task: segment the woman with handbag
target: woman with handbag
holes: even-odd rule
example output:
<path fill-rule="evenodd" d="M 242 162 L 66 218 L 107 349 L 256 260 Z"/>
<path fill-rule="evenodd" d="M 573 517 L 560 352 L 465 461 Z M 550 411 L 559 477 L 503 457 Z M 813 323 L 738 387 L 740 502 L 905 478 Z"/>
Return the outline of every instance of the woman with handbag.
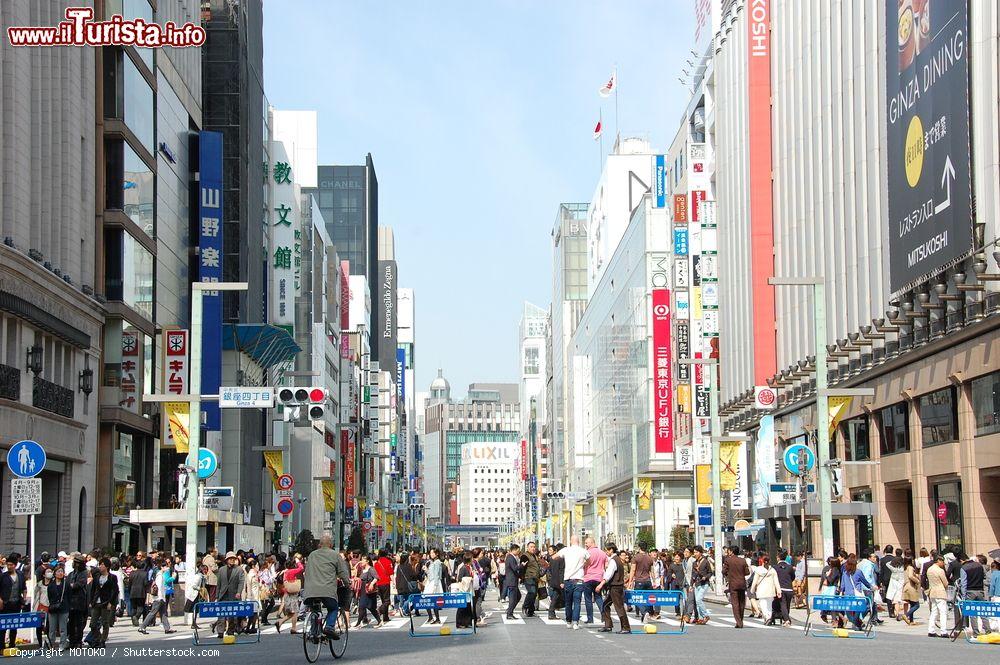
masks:
<path fill-rule="evenodd" d="M 366 626 L 370 625 L 367 615 L 370 611 L 375 620 L 374 624 L 377 629 L 383 625 L 380 615 L 376 609 L 379 601 L 378 583 L 378 576 L 367 554 L 361 557 L 359 578 L 361 583 L 362 592 L 360 598 L 359 616 L 353 627 L 358 628 L 363 624 Z"/>
<path fill-rule="evenodd" d="M 195 572 L 190 577 L 186 579 L 185 588 L 185 602 L 183 610 L 184 616 L 184 624 L 192 628 L 195 628 L 196 619 L 194 611 L 195 605 L 199 602 L 207 602 L 209 597 L 206 583 L 206 578 L 208 571 L 208 566 L 202 563 Z"/>
<path fill-rule="evenodd" d="M 430 558 L 426 568 L 424 594 L 444 594 L 444 567 L 440 559 L 440 551 L 436 548 L 431 548 L 429 552 Z M 429 611 L 433 613 L 433 617 L 427 624 L 441 624 L 439 609 L 435 608 Z"/>
<path fill-rule="evenodd" d="M 300 605 L 300 594 L 302 586 L 301 575 L 304 569 L 300 559 L 294 558 L 287 563 L 284 571 L 281 575 L 281 585 L 282 593 L 279 611 L 280 619 L 275 623 L 276 630 L 279 634 L 281 626 L 287 619 L 291 619 L 291 633 L 296 634 L 300 631 L 296 630 Z"/>
<path fill-rule="evenodd" d="M 409 616 L 411 609 L 410 597 L 417 595 L 421 592 L 423 586 L 422 579 L 423 575 L 420 569 L 420 554 L 412 553 L 407 557 L 401 554 L 396 568 L 396 590 L 400 612 L 405 616 Z M 420 616 L 419 611 L 413 610 L 414 616 Z"/>
<path fill-rule="evenodd" d="M 59 649 L 65 650 L 69 644 L 68 621 L 67 585 L 65 581 L 65 566 L 59 565 L 54 570 L 53 580 L 46 586 L 48 637 L 50 649 L 55 645 L 57 636 L 60 638 Z"/>

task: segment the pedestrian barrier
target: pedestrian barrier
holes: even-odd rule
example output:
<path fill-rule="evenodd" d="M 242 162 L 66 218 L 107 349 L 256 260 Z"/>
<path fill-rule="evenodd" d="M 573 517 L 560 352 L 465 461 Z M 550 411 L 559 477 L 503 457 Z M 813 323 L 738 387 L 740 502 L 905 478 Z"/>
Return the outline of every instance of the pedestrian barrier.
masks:
<path fill-rule="evenodd" d="M 18 613 L 0 614 L 0 631 L 24 629 L 39 628 L 44 625 L 45 613 L 41 612 L 22 612 Z M 16 655 L 18 647 L 11 649 L 3 649 L 5 655 Z M 37 647 L 37 644 L 31 644 L 31 648 Z M 0 632 L 0 636 L 7 634 Z"/>
<path fill-rule="evenodd" d="M 203 601 L 195 604 L 193 609 L 194 619 L 193 644 L 197 646 L 201 645 L 198 620 L 202 618 L 207 619 L 216 619 L 212 626 L 220 621 L 225 624 L 228 619 L 254 618 L 255 634 L 255 639 L 246 639 L 240 640 L 238 636 L 232 643 L 239 644 L 248 644 L 259 643 L 261 638 L 258 611 L 258 603 L 251 601 L 219 601 L 211 602 Z"/>
<path fill-rule="evenodd" d="M 965 622 L 968 618 L 975 617 L 985 619 L 1000 619 L 1000 602 L 994 601 L 977 600 L 973 601 L 959 601 L 958 606 L 966 627 L 969 625 Z M 1000 644 L 1000 634 L 994 632 L 987 635 L 974 636 L 967 629 L 965 637 L 966 641 L 971 644 Z M 955 630 L 961 629 L 957 626 Z"/>
<path fill-rule="evenodd" d="M 476 634 L 476 618 L 473 614 L 473 594 L 464 592 L 449 592 L 441 594 L 419 594 L 410 596 L 410 624 L 409 633 L 410 637 L 444 637 L 452 635 L 457 636 L 466 636 Z M 453 631 L 447 626 L 442 626 L 439 632 L 416 632 L 414 624 L 414 614 L 416 610 L 427 610 L 458 609 L 468 607 L 470 611 L 470 617 L 472 624 L 471 630 Z"/>
<path fill-rule="evenodd" d="M 683 593 L 676 590 L 655 590 L 627 590 L 626 595 L 626 603 L 632 606 L 679 607 L 683 601 Z M 646 627 L 654 624 L 644 624 L 643 629 L 632 629 L 630 633 L 637 634 L 678 635 L 687 633 L 685 624 L 682 617 L 679 629 L 661 631 L 656 627 L 655 632 L 646 631 Z"/>
<path fill-rule="evenodd" d="M 803 635 L 810 635 L 814 637 L 834 637 L 864 639 L 871 639 L 875 638 L 873 602 L 869 596 L 839 596 L 811 595 Z M 844 628 L 833 628 L 828 631 L 822 630 L 812 624 L 814 612 L 826 612 L 835 614 L 848 613 L 855 613 L 863 617 L 868 616 L 864 619 L 863 630 L 857 631 Z"/>

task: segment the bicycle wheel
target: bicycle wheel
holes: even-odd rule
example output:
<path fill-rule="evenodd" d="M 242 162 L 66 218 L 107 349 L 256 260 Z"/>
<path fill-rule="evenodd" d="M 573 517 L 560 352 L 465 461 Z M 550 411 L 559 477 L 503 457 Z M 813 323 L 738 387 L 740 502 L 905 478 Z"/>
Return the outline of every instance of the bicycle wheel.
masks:
<path fill-rule="evenodd" d="M 336 631 L 340 640 L 327 639 L 331 653 L 335 659 L 339 659 L 345 654 L 348 640 L 350 619 L 346 611 L 340 610 L 336 625 Z"/>
<path fill-rule="evenodd" d="M 315 663 L 319 658 L 322 645 L 322 634 L 320 628 L 320 616 L 318 612 L 311 610 L 307 613 L 303 633 L 303 646 L 306 659 L 309 663 Z"/>

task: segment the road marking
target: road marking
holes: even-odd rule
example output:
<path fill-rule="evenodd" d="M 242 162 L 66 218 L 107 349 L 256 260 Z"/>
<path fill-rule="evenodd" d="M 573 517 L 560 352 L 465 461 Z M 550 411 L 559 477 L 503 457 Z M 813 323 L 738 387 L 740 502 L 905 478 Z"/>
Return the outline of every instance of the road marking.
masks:
<path fill-rule="evenodd" d="M 563 626 L 567 623 L 562 619 L 550 619 L 546 617 L 539 617 L 544 624 L 552 626 L 552 625 Z"/>
<path fill-rule="evenodd" d="M 515 614 L 513 620 L 505 615 L 503 617 L 503 623 L 506 625 L 512 625 L 520 624 L 522 625 L 526 623 L 519 615 Z"/>

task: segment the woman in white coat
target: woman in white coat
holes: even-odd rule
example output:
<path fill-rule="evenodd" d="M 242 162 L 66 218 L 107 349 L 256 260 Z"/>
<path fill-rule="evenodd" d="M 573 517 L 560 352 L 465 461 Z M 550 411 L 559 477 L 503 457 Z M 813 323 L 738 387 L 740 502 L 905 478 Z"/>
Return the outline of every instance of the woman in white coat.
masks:
<path fill-rule="evenodd" d="M 423 591 L 424 594 L 442 594 L 445 592 L 444 587 L 444 566 L 440 557 L 440 551 L 436 548 L 431 548 L 429 552 L 430 559 L 426 567 L 425 585 Z M 434 608 L 430 611 L 433 613 L 433 618 L 428 621 L 428 624 L 441 624 L 439 609 Z"/>
<path fill-rule="evenodd" d="M 772 618 L 772 605 L 774 598 L 781 595 L 780 583 L 776 571 L 770 566 L 770 557 L 766 555 L 762 558 L 761 566 L 754 571 L 754 579 L 751 590 L 758 600 L 765 624 L 771 624 Z"/>

